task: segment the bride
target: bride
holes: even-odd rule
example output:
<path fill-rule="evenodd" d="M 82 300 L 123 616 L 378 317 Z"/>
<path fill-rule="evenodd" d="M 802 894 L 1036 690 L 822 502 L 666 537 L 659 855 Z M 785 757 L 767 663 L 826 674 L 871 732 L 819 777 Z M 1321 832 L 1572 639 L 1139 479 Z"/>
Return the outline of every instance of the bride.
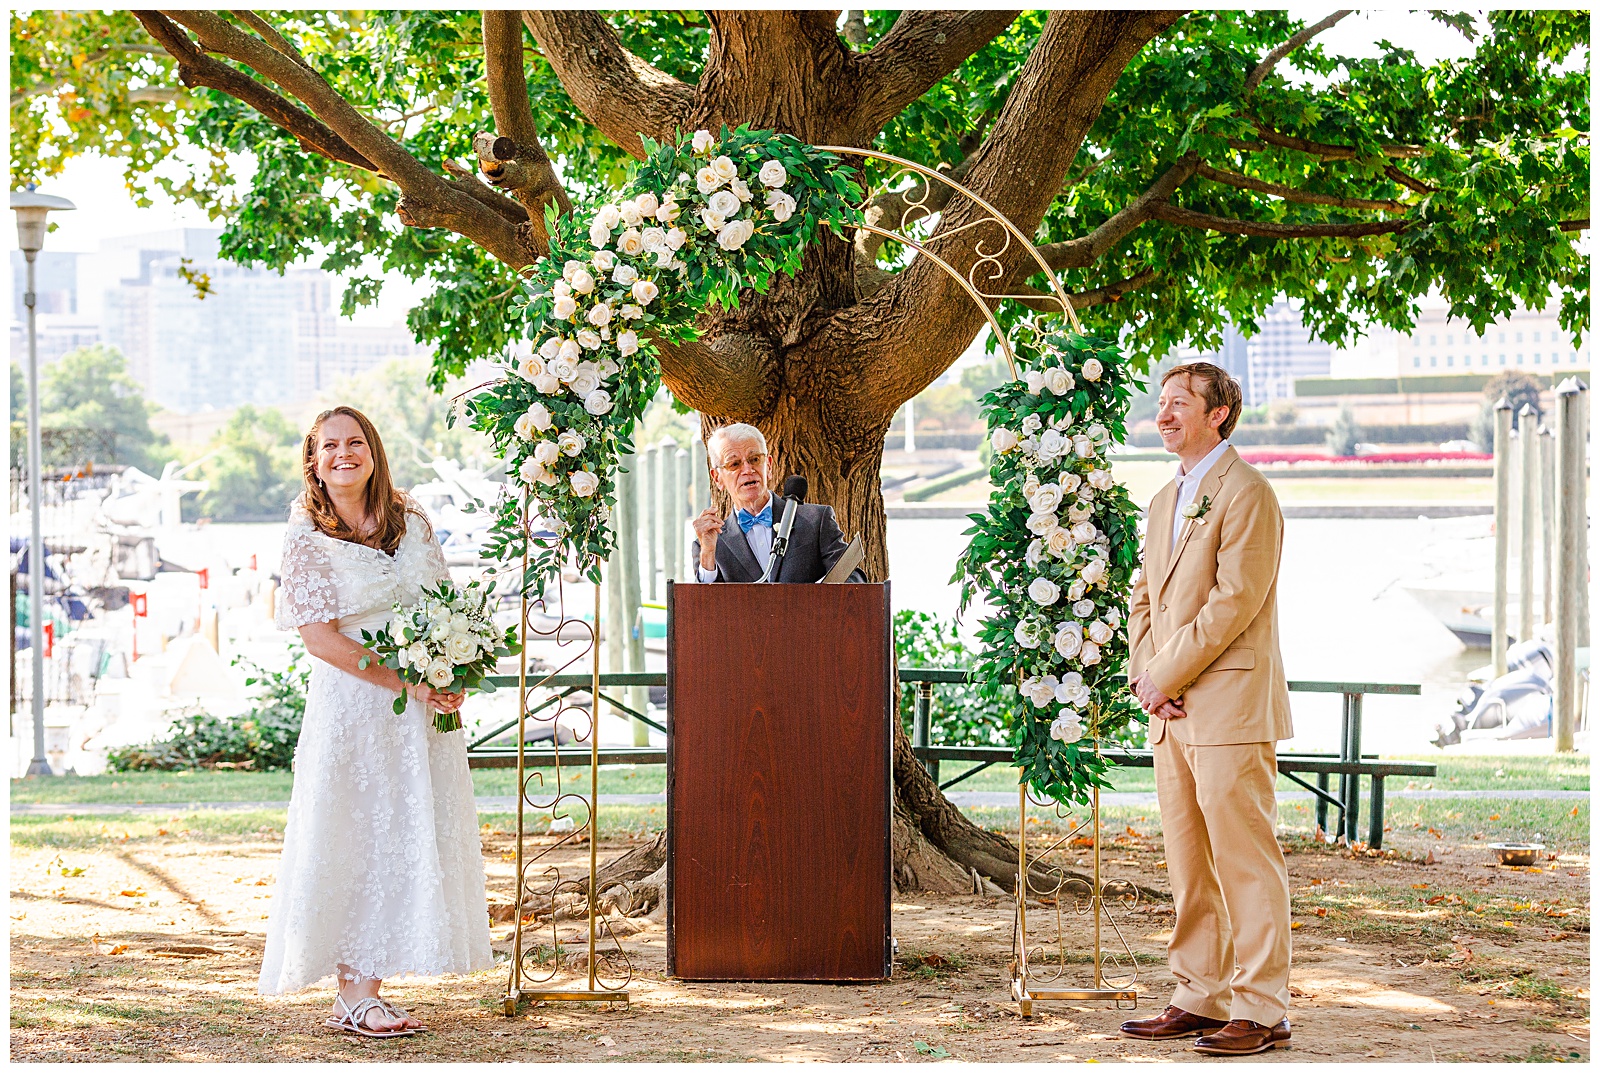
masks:
<path fill-rule="evenodd" d="M 468 973 L 492 967 L 481 848 L 463 733 L 438 734 L 431 726 L 431 709 L 457 710 L 463 697 L 417 684 L 403 686 L 395 672 L 373 661 L 363 670 L 360 631 L 384 624 L 394 604 L 418 601 L 421 586 L 448 576 L 442 553 L 420 508 L 393 487 L 378 431 L 359 411 L 343 405 L 320 414 L 303 444 L 304 492 L 291 509 L 283 554 L 277 625 L 300 630 L 312 667 L 278 880 L 272 904 L 258 990 L 269 995 L 304 989 L 333 974 L 339 988 L 327 1026 L 378 1038 L 394 1038 L 424 1030 L 419 1020 L 378 996 L 383 979 L 405 974 Z M 403 688 L 410 698 L 403 715 L 395 715 L 391 703 Z"/>

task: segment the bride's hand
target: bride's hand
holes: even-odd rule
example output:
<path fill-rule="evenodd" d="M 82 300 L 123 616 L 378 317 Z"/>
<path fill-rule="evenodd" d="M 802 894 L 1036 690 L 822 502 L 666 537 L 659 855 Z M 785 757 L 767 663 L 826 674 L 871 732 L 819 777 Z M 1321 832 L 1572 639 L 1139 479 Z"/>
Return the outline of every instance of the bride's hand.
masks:
<path fill-rule="evenodd" d="M 405 689 L 408 695 L 431 710 L 446 712 L 456 712 L 464 699 L 464 694 L 438 690 L 425 683 L 407 683 Z"/>

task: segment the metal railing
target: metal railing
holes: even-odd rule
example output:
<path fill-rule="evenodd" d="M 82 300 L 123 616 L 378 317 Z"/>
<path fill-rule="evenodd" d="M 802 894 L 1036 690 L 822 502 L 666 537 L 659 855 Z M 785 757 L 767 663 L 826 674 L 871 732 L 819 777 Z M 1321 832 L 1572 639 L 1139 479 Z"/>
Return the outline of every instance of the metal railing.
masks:
<path fill-rule="evenodd" d="M 1361 751 L 1363 700 L 1368 695 L 1421 695 L 1421 685 L 1362 682 L 1289 681 L 1291 693 L 1339 694 L 1342 699 L 1340 748 L 1338 753 L 1278 753 L 1279 773 L 1314 794 L 1317 827 L 1343 835 L 1348 842 L 1358 841 L 1361 777 L 1371 779 L 1367 845 L 1381 848 L 1384 822 L 1384 780 L 1391 776 L 1434 777 L 1438 766 L 1429 762 L 1384 760 Z M 975 762 L 975 767 L 939 784 L 943 791 L 996 764 L 1010 764 L 1014 751 L 1008 746 L 931 745 L 932 700 L 934 686 L 970 684 L 967 670 L 899 667 L 899 682 L 914 687 L 912 750 L 937 783 L 942 762 Z M 667 726 L 615 698 L 618 687 L 666 686 L 664 671 L 600 674 L 600 701 L 664 734 Z M 515 767 L 516 742 L 497 745 L 492 742 L 517 726 L 516 718 L 476 737 L 467 747 L 472 767 Z M 536 684 L 555 691 L 529 711 L 536 712 L 558 705 L 562 698 L 589 690 L 593 679 L 587 673 L 554 675 Z M 588 764 L 588 751 L 536 744 L 527 746 L 527 767 Z M 666 763 L 666 749 L 658 747 L 601 747 L 602 765 Z M 1153 767 L 1153 756 L 1149 750 L 1106 749 L 1103 755 L 1123 767 Z M 517 680 L 513 675 L 492 678 L 496 687 L 516 689 Z M 1337 827 L 1328 828 L 1329 808 L 1339 812 Z"/>

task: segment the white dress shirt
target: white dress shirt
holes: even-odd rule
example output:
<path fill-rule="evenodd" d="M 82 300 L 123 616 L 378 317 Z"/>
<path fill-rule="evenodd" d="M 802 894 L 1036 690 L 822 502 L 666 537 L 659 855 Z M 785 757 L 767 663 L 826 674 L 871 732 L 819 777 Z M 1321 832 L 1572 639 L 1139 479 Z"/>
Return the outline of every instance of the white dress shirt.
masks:
<path fill-rule="evenodd" d="M 774 538 L 774 530 L 772 526 L 754 525 L 744 535 L 759 565 L 764 573 L 768 568 L 771 557 Z M 714 583 L 717 577 L 718 569 L 705 570 L 697 560 L 695 567 L 697 580 L 702 583 Z M 749 513 L 756 514 L 775 501 L 768 490 L 766 502 Z"/>
<path fill-rule="evenodd" d="M 1176 547 L 1184 523 L 1189 520 L 1183 516 L 1183 509 L 1193 502 L 1200 483 L 1230 445 L 1229 441 L 1225 439 L 1196 464 L 1192 472 L 1186 474 L 1181 461 L 1175 479 L 1177 490 L 1171 534 L 1172 547 Z"/>

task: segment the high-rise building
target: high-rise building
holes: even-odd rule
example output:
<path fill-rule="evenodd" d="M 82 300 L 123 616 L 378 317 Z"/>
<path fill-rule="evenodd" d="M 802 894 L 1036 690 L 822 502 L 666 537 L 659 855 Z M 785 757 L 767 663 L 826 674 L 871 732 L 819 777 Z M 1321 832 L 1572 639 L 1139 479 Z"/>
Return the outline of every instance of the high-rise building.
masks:
<path fill-rule="evenodd" d="M 1260 332 L 1248 340 L 1248 378 L 1245 382 L 1245 401 L 1249 406 L 1292 396 L 1294 380 L 1304 377 L 1328 375 L 1332 357 L 1333 347 L 1313 338 L 1301 320 L 1298 309 L 1281 296 L 1260 319 Z"/>
<path fill-rule="evenodd" d="M 1490 323 L 1481 336 L 1464 321 L 1448 319 L 1448 309 L 1438 300 L 1428 302 L 1418 311 L 1416 327 L 1408 334 L 1380 328 L 1336 360 L 1330 374 L 1341 378 L 1450 376 L 1465 373 L 1491 375 L 1513 369 L 1531 373 L 1566 375 L 1568 370 L 1590 368 L 1589 346 L 1561 328 L 1555 302 L 1539 311 L 1517 307 L 1508 317 Z"/>
<path fill-rule="evenodd" d="M 110 272 L 103 303 L 106 341 L 122 349 L 133 376 L 143 384 L 151 400 L 177 413 L 192 413 L 241 405 L 284 406 L 305 402 L 339 378 L 377 367 L 396 357 L 427 355 L 404 327 L 359 327 L 346 323 L 333 311 L 330 277 L 318 268 L 292 268 L 284 272 L 242 267 L 218 258 L 218 230 L 189 228 L 106 241 L 102 248 L 102 271 Z"/>
<path fill-rule="evenodd" d="M 50 364 L 66 352 L 99 342 L 101 337 L 99 321 L 86 313 L 80 302 L 79 270 L 81 253 L 43 251 L 38 256 L 35 269 L 37 348 L 41 366 Z M 24 300 L 26 285 L 26 262 L 20 249 L 11 252 L 13 304 L 9 333 L 11 360 L 25 366 L 27 351 L 27 316 Z"/>

